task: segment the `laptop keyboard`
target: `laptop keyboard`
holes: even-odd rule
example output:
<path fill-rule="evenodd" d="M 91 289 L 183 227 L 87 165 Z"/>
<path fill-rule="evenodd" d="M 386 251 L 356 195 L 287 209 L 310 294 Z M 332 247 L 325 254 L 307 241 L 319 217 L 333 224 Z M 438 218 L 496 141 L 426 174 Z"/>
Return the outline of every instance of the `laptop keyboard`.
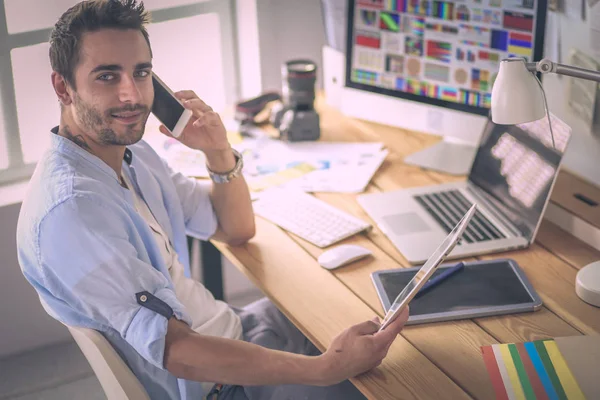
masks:
<path fill-rule="evenodd" d="M 469 209 L 472 204 L 466 199 L 460 191 L 456 190 L 447 191 L 414 196 L 415 200 L 434 218 L 447 233 L 449 233 Z M 481 242 L 491 240 L 504 238 L 507 236 L 500 232 L 478 209 L 464 232 L 462 239 L 469 243 Z"/>

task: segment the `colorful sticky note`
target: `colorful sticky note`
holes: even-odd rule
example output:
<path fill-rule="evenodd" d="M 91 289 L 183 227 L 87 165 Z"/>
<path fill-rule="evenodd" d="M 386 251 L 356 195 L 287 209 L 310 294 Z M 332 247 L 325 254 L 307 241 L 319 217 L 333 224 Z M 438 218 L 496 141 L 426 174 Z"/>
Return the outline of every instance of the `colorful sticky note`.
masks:
<path fill-rule="evenodd" d="M 554 340 L 539 341 L 511 344 L 498 344 L 482 347 L 482 353 L 497 399 L 550 400 L 582 400 L 586 398 L 576 378 L 557 344 Z"/>
<path fill-rule="evenodd" d="M 553 364 L 557 373 L 559 379 L 568 399 L 573 400 L 585 400 L 585 397 L 575 379 L 554 341 L 545 341 L 544 345 Z"/>

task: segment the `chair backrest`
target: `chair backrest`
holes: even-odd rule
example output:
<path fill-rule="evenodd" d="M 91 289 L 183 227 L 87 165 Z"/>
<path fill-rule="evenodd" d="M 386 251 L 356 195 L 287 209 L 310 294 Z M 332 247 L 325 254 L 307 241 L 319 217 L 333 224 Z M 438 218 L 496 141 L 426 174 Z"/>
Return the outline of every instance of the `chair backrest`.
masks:
<path fill-rule="evenodd" d="M 100 332 L 87 328 L 67 326 L 70 332 L 91 366 L 109 400 L 149 400 L 149 397 L 143 386 L 107 340 Z"/>

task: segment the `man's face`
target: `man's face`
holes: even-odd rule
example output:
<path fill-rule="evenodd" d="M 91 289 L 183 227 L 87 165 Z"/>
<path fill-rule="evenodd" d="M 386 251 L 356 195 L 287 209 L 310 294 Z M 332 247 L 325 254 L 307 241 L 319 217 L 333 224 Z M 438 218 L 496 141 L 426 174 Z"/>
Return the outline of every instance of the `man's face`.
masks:
<path fill-rule="evenodd" d="M 128 145 L 138 142 L 143 136 L 145 125 L 151 109 L 154 94 L 152 82 L 150 49 L 141 32 L 137 30 L 104 29 L 99 31 L 86 33 L 81 37 L 80 60 L 74 72 L 76 90 L 72 94 L 73 117 L 80 130 L 96 143 L 103 145 Z"/>

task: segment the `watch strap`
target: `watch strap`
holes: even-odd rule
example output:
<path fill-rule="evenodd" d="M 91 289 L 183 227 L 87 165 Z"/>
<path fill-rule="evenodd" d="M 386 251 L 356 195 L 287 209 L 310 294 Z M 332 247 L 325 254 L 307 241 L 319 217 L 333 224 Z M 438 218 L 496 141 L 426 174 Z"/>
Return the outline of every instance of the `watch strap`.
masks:
<path fill-rule="evenodd" d="M 233 169 L 227 172 L 223 173 L 218 173 L 211 170 L 207 164 L 207 169 L 210 179 L 214 182 L 219 184 L 228 183 L 233 179 L 240 175 L 243 167 L 243 158 L 241 153 L 236 150 L 232 148 L 231 149 L 236 160 L 236 163 Z"/>

